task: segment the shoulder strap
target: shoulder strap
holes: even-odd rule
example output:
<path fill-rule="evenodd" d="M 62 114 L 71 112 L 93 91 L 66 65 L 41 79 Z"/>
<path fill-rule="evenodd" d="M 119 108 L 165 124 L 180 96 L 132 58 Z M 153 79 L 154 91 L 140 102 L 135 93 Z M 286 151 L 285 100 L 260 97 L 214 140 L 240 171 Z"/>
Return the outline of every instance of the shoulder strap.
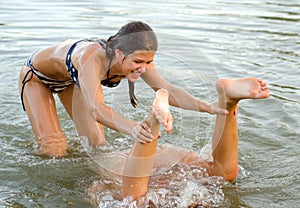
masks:
<path fill-rule="evenodd" d="M 106 48 L 107 41 L 103 39 L 95 38 L 86 38 L 88 39 L 84 39 L 87 41 L 99 43 L 103 48 Z"/>

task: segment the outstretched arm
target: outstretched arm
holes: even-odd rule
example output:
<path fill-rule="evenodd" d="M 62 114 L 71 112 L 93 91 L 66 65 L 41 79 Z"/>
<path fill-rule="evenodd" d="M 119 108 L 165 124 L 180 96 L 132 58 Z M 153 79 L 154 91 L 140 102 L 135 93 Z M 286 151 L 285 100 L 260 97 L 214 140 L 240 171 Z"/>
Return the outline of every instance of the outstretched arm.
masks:
<path fill-rule="evenodd" d="M 160 123 L 165 124 L 167 121 L 167 131 L 171 131 L 172 127 L 172 123 L 166 120 L 170 117 L 169 113 L 168 102 L 168 91 L 160 89 L 156 93 L 156 97 L 154 100 L 152 107 L 149 111 L 148 119 L 145 122 L 150 126 L 152 134 L 154 138 L 153 142 L 146 144 L 142 144 L 136 141 L 130 152 L 125 164 L 122 183 L 122 197 L 132 196 L 133 199 L 136 200 L 143 196 L 147 192 L 148 188 L 148 183 L 155 159 L 158 134 L 159 136 Z"/>
<path fill-rule="evenodd" d="M 180 88 L 173 85 L 166 80 L 160 75 L 155 66 L 153 62 L 150 67 L 147 70 L 142 76 L 143 80 L 152 88 L 156 91 L 157 90 L 163 88 L 161 89 L 166 89 L 169 93 L 169 102 L 172 106 L 181 108 L 186 110 L 190 110 L 202 112 L 206 112 L 212 114 L 227 114 L 228 112 L 224 109 L 220 108 L 216 103 L 208 103 L 193 96 L 186 91 Z"/>

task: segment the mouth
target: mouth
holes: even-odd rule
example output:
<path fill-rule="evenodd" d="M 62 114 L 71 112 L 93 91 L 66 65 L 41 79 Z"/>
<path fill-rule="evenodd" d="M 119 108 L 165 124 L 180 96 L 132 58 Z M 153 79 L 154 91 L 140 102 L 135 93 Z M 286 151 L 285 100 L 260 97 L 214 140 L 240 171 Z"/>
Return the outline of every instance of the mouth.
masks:
<path fill-rule="evenodd" d="M 137 79 L 141 76 L 142 73 L 136 71 L 132 71 L 131 74 L 132 78 Z"/>
<path fill-rule="evenodd" d="M 132 78 L 134 79 L 138 79 L 140 76 L 140 74 L 138 74 L 132 73 Z"/>

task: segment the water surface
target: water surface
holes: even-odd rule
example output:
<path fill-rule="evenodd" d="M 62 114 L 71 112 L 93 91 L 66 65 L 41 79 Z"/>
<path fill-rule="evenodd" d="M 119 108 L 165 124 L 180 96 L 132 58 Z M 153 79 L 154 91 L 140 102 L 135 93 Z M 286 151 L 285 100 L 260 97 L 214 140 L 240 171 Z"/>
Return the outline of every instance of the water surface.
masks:
<path fill-rule="evenodd" d="M 239 118 L 239 155 L 240 173 L 235 184 L 223 184 L 216 178 L 208 177 L 200 170 L 191 170 L 181 166 L 153 178 L 147 198 L 151 200 L 159 199 L 162 207 L 184 207 L 197 200 L 215 207 L 297 207 L 300 201 L 300 165 L 299 161 L 300 91 L 299 79 L 300 71 L 300 3 L 296 0 L 285 2 L 277 0 L 221 1 L 172 0 L 160 1 L 156 0 L 142 1 L 83 1 L 2 0 L 0 4 L 0 81 L 0 137 L 0 204 L 4 207 L 89 207 L 89 187 L 99 181 L 109 187 L 114 186 L 113 182 L 98 174 L 96 164 L 89 156 L 95 152 L 90 152 L 82 138 L 78 137 L 73 125 L 60 103 L 57 104 L 62 127 L 68 138 L 69 146 L 68 158 L 60 159 L 45 159 L 34 155 L 35 143 L 29 122 L 25 113 L 22 109 L 18 91 L 18 79 L 19 71 L 26 58 L 35 51 L 69 38 L 101 37 L 106 38 L 116 33 L 119 27 L 131 20 L 142 20 L 150 24 L 158 34 L 160 46 L 155 62 L 162 74 L 171 82 L 185 89 L 199 98 L 212 102 L 216 97 L 213 86 L 214 81 L 220 77 L 240 78 L 248 76 L 259 77 L 268 82 L 271 92 L 270 99 L 258 101 L 242 101 L 240 105 Z M 172 108 L 175 119 L 175 128 L 171 135 L 163 135 L 161 142 L 172 142 L 200 152 L 203 146 L 209 143 L 213 124 L 213 117 L 205 114 L 182 111 Z M 154 95 L 152 91 L 141 82 L 137 83 L 137 94 L 141 106 L 136 110 L 132 109 L 128 102 L 126 82 L 116 89 L 105 89 L 106 102 L 119 112 L 130 118 L 137 120 L 143 119 Z M 124 135 L 110 130 L 105 130 L 109 144 L 100 151 L 109 152 L 130 147 L 132 141 Z M 107 190 L 98 194 L 101 207 L 122 207 L 125 203 L 113 199 L 111 191 Z M 174 177 L 174 188 L 160 186 L 156 187 L 155 182 Z M 183 178 L 176 178 L 180 172 Z"/>

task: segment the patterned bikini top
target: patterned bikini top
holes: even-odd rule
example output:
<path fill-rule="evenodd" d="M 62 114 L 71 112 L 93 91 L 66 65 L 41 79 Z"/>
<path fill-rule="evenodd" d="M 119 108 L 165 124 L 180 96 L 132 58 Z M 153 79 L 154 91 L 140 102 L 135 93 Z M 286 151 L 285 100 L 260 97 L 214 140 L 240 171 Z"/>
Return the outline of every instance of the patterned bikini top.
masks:
<path fill-rule="evenodd" d="M 74 43 L 70 48 L 67 54 L 66 59 L 66 66 L 71 77 L 75 84 L 80 88 L 80 85 L 78 81 L 78 72 L 77 70 L 72 63 L 71 58 L 72 53 L 77 44 L 84 41 L 96 42 L 100 44 L 103 48 L 106 48 L 106 41 L 102 39 L 92 38 L 88 38 L 90 39 L 86 39 L 80 40 Z M 101 81 L 101 83 L 103 86 L 110 87 L 114 87 L 118 86 L 121 80 L 120 80 L 116 82 L 110 81 L 114 79 L 119 76 L 117 75 L 113 75 L 115 76 L 109 77 L 109 75 L 110 69 L 108 69 L 106 76 L 107 78 Z"/>

